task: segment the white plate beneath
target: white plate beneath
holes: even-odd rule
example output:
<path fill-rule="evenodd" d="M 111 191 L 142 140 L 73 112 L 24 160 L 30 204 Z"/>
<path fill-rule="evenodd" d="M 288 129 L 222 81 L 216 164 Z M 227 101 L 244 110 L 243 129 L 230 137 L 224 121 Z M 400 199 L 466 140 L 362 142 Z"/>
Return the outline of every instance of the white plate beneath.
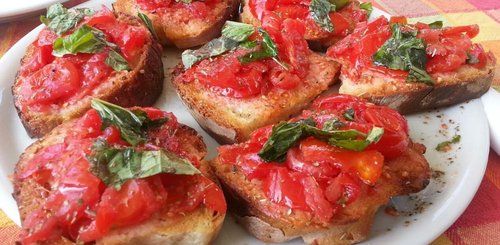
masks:
<path fill-rule="evenodd" d="M 408 116 L 408 120 L 412 139 L 427 146 L 426 157 L 433 169 L 444 172 L 443 176 L 433 179 L 426 189 L 410 198 L 406 197 L 396 198 L 393 202 L 396 207 L 403 212 L 401 216 L 396 217 L 390 216 L 380 211 L 375 220 L 371 237 L 362 244 L 427 244 L 444 232 L 462 213 L 471 201 L 483 177 L 487 164 L 489 148 L 489 134 L 487 120 L 480 100 L 473 100 L 466 103 L 439 110 Z M 19 62 L 27 46 L 34 40 L 41 27 L 37 27 L 9 50 L 0 61 L 0 136 L 0 196 L 0 208 L 19 225 L 20 223 L 17 206 L 11 195 L 12 186 L 9 180 L 19 156 L 28 145 L 33 142 L 27 135 L 16 113 L 10 89 L 19 66 Z M 167 111 L 174 112 L 179 121 L 196 129 L 203 137 L 209 149 L 209 158 L 213 157 L 218 144 L 202 130 L 185 108 L 172 88 L 167 77 L 163 93 L 156 106 Z M 264 244 L 249 235 L 231 220 L 228 216 L 220 235 L 215 244 Z M 434 148 L 438 143 L 450 139 L 457 132 L 462 138 L 460 143 L 453 146 L 453 150 L 447 153 L 437 152 Z M 179 51 L 168 48 L 164 54 L 164 67 L 167 74 L 173 66 L 179 62 Z M 97 7 L 104 3 L 109 4 L 110 0 L 89 1 L 82 6 Z M 413 211 L 415 205 L 421 207 L 421 211 L 409 216 Z M 295 240 L 286 244 L 302 244 L 301 240 Z M 372 13 L 376 16 L 384 14 L 377 10 Z M 443 123 L 449 127 L 445 131 Z"/>
<path fill-rule="evenodd" d="M 61 3 L 69 0 L 0 0 L 0 22 L 8 21 L 20 17 L 31 14 L 33 12 L 39 11 L 45 9 L 49 6 L 56 3 Z"/>

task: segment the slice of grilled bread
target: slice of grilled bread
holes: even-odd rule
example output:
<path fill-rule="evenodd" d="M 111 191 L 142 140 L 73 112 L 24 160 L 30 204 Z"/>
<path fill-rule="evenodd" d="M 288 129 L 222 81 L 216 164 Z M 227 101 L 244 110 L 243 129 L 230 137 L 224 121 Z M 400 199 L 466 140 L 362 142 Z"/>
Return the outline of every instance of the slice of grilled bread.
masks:
<path fill-rule="evenodd" d="M 340 93 L 353 95 L 367 99 L 375 104 L 384 105 L 394 109 L 404 114 L 422 111 L 426 110 L 455 104 L 479 97 L 488 91 L 493 79 L 496 61 L 492 53 L 488 53 L 488 60 L 487 65 L 480 70 L 469 65 L 464 65 L 455 72 L 432 74 L 431 75 L 436 83 L 432 86 L 421 83 L 409 83 L 402 80 L 384 76 L 379 73 L 364 72 L 359 79 L 355 81 L 349 78 L 348 74 L 351 66 L 339 60 L 343 64 L 340 79 L 342 83 L 339 90 Z"/>
<path fill-rule="evenodd" d="M 308 75 L 296 88 L 289 90 L 284 90 L 273 88 L 268 94 L 251 98 L 239 99 L 218 95 L 205 88 L 197 81 L 184 82 L 181 78 L 183 68 L 181 64 L 174 70 L 172 82 L 183 102 L 200 125 L 205 130 L 220 143 L 232 143 L 245 141 L 252 131 L 260 127 L 283 120 L 287 120 L 290 116 L 299 112 L 318 96 L 336 82 L 338 72 L 340 68 L 339 64 L 327 57 L 312 52 L 308 57 L 310 63 Z"/>
<path fill-rule="evenodd" d="M 18 74 L 12 88 L 14 103 L 21 121 L 30 137 L 41 137 L 58 125 L 73 118 L 79 117 L 90 108 L 90 102 L 92 98 L 99 98 L 125 107 L 138 106 L 148 106 L 153 104 L 162 92 L 164 75 L 163 64 L 161 59 L 162 49 L 139 19 L 128 15 L 120 14 L 117 19 L 120 21 L 136 27 L 144 28 L 148 36 L 146 44 L 143 48 L 140 56 L 137 61 L 132 63 L 130 71 L 115 71 L 103 82 L 96 87 L 90 94 L 75 102 L 70 104 L 66 104 L 40 112 L 34 110 L 30 110 L 29 106 L 22 103 L 21 96 L 21 84 L 23 78 Z M 32 43 L 27 49 L 26 53 L 21 61 L 21 66 L 29 61 L 33 54 L 35 48 Z"/>
<path fill-rule="evenodd" d="M 200 18 L 194 17 L 188 8 L 180 8 L 173 11 L 162 12 L 158 10 L 149 11 L 145 10 L 141 10 L 137 4 L 136 0 L 118 0 L 113 5 L 114 11 L 124 13 L 136 16 L 140 12 L 146 14 L 151 20 L 154 28 L 160 40 L 163 45 L 174 45 L 178 48 L 184 49 L 201 45 L 206 43 L 216 37 L 220 35 L 223 24 L 234 15 L 239 5 L 239 0 L 222 0 L 210 9 L 208 11 L 209 18 Z M 186 5 L 191 4 L 186 2 Z"/>
<path fill-rule="evenodd" d="M 344 16 L 344 21 L 348 21 L 349 28 L 347 28 L 348 32 L 346 33 L 338 34 L 321 31 L 317 29 L 306 28 L 306 33 L 304 37 L 309 43 L 311 48 L 318 50 L 324 50 L 338 41 L 353 30 L 356 24 L 356 21 L 352 15 L 347 11 L 342 11 L 342 9 L 338 12 Z M 251 24 L 255 26 L 261 26 L 261 21 L 253 15 L 248 4 L 249 0 L 242 0 L 242 11 L 240 14 L 240 18 L 241 22 Z M 351 1 L 349 7 L 358 11 L 364 14 L 364 16 L 359 15 L 355 16 L 364 20 L 368 19 L 368 15 L 364 11 L 359 8 L 359 1 Z"/>
<path fill-rule="evenodd" d="M 96 243 L 101 244 L 211 244 L 219 232 L 226 214 L 214 211 L 201 204 L 197 209 L 183 215 L 173 215 L 161 211 L 142 223 L 126 227 L 113 229 Z M 17 181 L 14 177 L 14 191 L 13 195 L 17 202 L 22 220 L 30 213 L 38 208 L 48 195 L 50 191 L 47 187 L 40 185 L 35 179 L 27 179 L 23 181 Z M 195 130 L 182 124 L 171 136 L 179 140 L 179 146 L 181 150 L 200 162 L 200 171 L 207 177 L 215 181 L 215 177 L 208 164 L 204 159 L 207 150 L 202 138 Z M 64 140 L 64 136 L 70 134 L 74 127 L 77 119 L 75 119 L 58 126 L 51 132 L 28 147 L 22 155 L 16 166 L 15 175 L 22 171 L 30 159 L 39 151 L 49 146 L 60 143 Z M 75 244 L 62 236 L 55 239 L 47 241 L 40 244 Z M 148 140 L 154 142 L 162 140 L 153 138 Z"/>
<path fill-rule="evenodd" d="M 264 242 L 282 242 L 299 237 L 303 239 L 305 243 L 318 245 L 323 244 L 333 245 L 344 244 L 352 244 L 366 239 L 369 235 L 374 215 L 379 207 L 387 203 L 390 197 L 417 192 L 425 188 L 429 182 L 430 174 L 429 165 L 423 155 L 425 148 L 422 144 L 410 143 L 408 150 L 402 155 L 384 163 L 382 175 L 374 187 L 374 191 L 367 195 L 362 195 L 355 201 L 339 211 L 328 224 L 320 223 L 311 213 L 298 210 L 291 211 L 288 207 L 275 204 L 267 199 L 262 187 L 262 182 L 248 179 L 236 165 L 222 163 L 218 157 L 210 162 L 225 191 L 229 207 L 241 225 L 253 235 Z M 268 216 L 271 212 L 275 217 Z"/>

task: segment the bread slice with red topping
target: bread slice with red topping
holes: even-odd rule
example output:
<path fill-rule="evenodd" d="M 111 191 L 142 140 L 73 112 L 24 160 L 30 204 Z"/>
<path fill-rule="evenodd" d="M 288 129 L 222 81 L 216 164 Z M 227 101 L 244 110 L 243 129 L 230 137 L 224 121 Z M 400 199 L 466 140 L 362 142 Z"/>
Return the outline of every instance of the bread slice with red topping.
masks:
<path fill-rule="evenodd" d="M 245 229 L 257 238 L 265 242 L 278 243 L 301 237 L 306 244 L 352 244 L 368 239 L 374 216 L 379 207 L 387 203 L 391 197 L 417 192 L 425 188 L 429 182 L 430 172 L 429 165 L 424 156 L 425 146 L 412 142 L 408 135 L 408 126 L 403 117 L 396 112 L 386 107 L 377 106 L 351 96 L 335 95 L 318 99 L 313 103 L 312 111 L 304 111 L 302 115 L 289 121 L 255 130 L 248 142 L 218 147 L 218 157 L 210 162 L 225 191 L 230 210 Z M 356 136 L 346 136 L 356 131 L 364 134 Z"/>
<path fill-rule="evenodd" d="M 91 98 L 96 97 L 127 107 L 134 106 L 148 106 L 153 104 L 162 92 L 164 73 L 161 57 L 162 49 L 148 30 L 138 18 L 122 14 L 115 16 L 107 7 L 95 12 L 89 9 L 67 10 L 60 5 L 50 6 L 46 19 L 48 27 L 44 28 L 33 43 L 27 47 L 27 51 L 21 61 L 21 66 L 12 88 L 15 106 L 22 123 L 31 137 L 41 137 L 59 124 L 80 116 L 90 108 Z M 73 28 L 68 30 L 64 29 L 68 22 L 75 21 Z M 91 39 L 85 39 L 83 35 L 93 35 Z M 56 42 L 59 48 L 53 48 Z M 76 40 L 86 42 L 80 44 Z"/>
<path fill-rule="evenodd" d="M 358 22 L 366 21 L 371 13 L 371 3 L 364 3 L 363 8 L 360 7 L 360 2 L 355 0 L 351 1 L 339 0 L 341 1 L 326 1 L 330 6 L 330 3 L 336 5 L 335 10 L 332 9 L 328 14 L 328 17 L 324 16 L 318 18 L 318 23 L 313 16 L 316 11 L 321 11 L 325 6 L 318 5 L 320 1 L 303 1 L 299 3 L 283 0 L 272 1 L 264 0 L 242 0 L 243 10 L 240 14 L 240 19 L 242 22 L 260 26 L 264 18 L 271 18 L 275 15 L 283 16 L 301 21 L 306 25 L 305 39 L 311 44 L 311 47 L 324 50 L 352 32 Z M 313 9 L 310 5 L 316 5 Z M 329 23 L 327 26 L 323 23 Z"/>
<path fill-rule="evenodd" d="M 406 114 L 455 104 L 479 97 L 489 89 L 494 75 L 496 60 L 492 53 L 484 50 L 481 45 L 472 43 L 471 39 L 478 34 L 479 30 L 477 25 L 455 27 L 441 27 L 439 22 L 430 24 L 418 23 L 411 25 L 407 24 L 405 18 L 393 18 L 390 22 L 383 16 L 370 23 L 361 23 L 351 35 L 329 48 L 327 54 L 343 65 L 340 77 L 342 84 L 338 92 L 365 98 L 377 104 L 385 105 Z M 395 29 L 390 27 L 398 23 L 398 33 L 403 33 L 403 38 L 396 38 Z M 408 50 L 413 50 L 407 52 L 416 52 L 406 58 L 404 53 Z"/>
<path fill-rule="evenodd" d="M 183 102 L 200 125 L 221 143 L 229 143 L 245 141 L 253 130 L 268 124 L 287 119 L 292 115 L 297 113 L 306 106 L 315 98 L 336 82 L 339 65 L 331 59 L 322 55 L 309 50 L 303 36 L 305 29 L 302 24 L 294 20 L 285 20 L 275 19 L 255 31 L 253 26 L 247 24 L 237 23 L 228 24 L 227 28 L 223 29 L 223 36 L 195 51 L 190 50 L 183 53 L 184 65 L 180 65 L 174 70 L 172 82 Z M 211 51 L 218 52 L 219 46 L 236 45 L 219 56 L 198 60 L 193 64 L 188 62 L 193 58 Z M 229 38 L 231 31 L 240 28 L 247 30 L 234 32 L 249 34 L 239 43 Z M 249 48 L 241 45 L 253 44 L 257 46 Z"/>
<path fill-rule="evenodd" d="M 182 49 L 189 48 L 205 44 L 212 39 L 218 36 L 225 21 L 231 18 L 236 12 L 239 5 L 239 0 L 218 0 L 200 1 L 196 0 L 178 1 L 167 1 L 161 2 L 155 1 L 133 0 L 118 0 L 113 6 L 115 11 L 136 16 L 141 13 L 149 17 L 162 45 L 172 45 Z"/>
<path fill-rule="evenodd" d="M 17 164 L 13 178 L 14 196 L 18 204 L 24 230 L 20 239 L 23 244 L 76 244 L 92 242 L 99 244 L 211 244 L 221 228 L 226 208 L 224 197 L 205 159 L 206 147 L 202 139 L 195 130 L 177 122 L 174 115 L 157 109 L 136 107 L 127 110 L 102 101 L 93 101 L 93 108 L 80 118 L 65 122 L 27 148 Z M 138 121 L 133 122 L 134 116 Z"/>

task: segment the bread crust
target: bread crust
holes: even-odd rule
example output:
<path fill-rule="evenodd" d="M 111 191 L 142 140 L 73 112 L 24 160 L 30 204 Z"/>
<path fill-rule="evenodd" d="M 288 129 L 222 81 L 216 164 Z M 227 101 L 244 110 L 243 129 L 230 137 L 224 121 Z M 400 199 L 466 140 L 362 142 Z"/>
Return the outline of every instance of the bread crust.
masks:
<path fill-rule="evenodd" d="M 312 52 L 308 57 L 310 64 L 309 73 L 298 87 L 290 90 L 272 89 L 268 94 L 251 98 L 239 99 L 218 95 L 210 91 L 197 81 L 184 82 L 181 77 L 184 70 L 181 64 L 177 66 L 173 73 L 172 83 L 183 102 L 200 125 L 205 130 L 220 143 L 223 144 L 246 141 L 251 132 L 260 127 L 283 120 L 287 120 L 291 116 L 299 112 L 318 96 L 336 82 L 339 68 L 339 64 L 327 57 Z"/>
<path fill-rule="evenodd" d="M 293 211 L 283 206 L 275 204 L 267 200 L 260 181 L 247 179 L 238 167 L 220 162 L 219 157 L 209 162 L 224 189 L 230 210 L 239 222 L 246 230 L 257 238 L 265 242 L 278 243 L 301 237 L 308 244 L 326 244 L 331 245 L 356 243 L 366 239 L 369 234 L 374 215 L 380 206 L 386 204 L 392 196 L 404 195 L 420 191 L 428 185 L 430 177 L 430 171 L 429 166 L 423 155 L 426 149 L 423 145 L 410 142 L 408 151 L 401 156 L 386 162 L 381 176 L 370 195 L 362 195 L 354 202 L 342 209 L 328 223 L 323 223 L 314 218 L 311 213 L 302 211 Z"/>
<path fill-rule="evenodd" d="M 219 36 L 222 28 L 226 20 L 230 19 L 237 11 L 239 4 L 239 0 L 223 0 L 212 9 L 212 14 L 216 19 L 209 21 L 196 18 L 192 18 L 185 22 L 180 20 L 176 13 L 157 13 L 153 11 L 149 12 L 145 10 L 141 10 L 134 0 L 118 0 L 113 5 L 114 11 L 129 14 L 135 16 L 140 12 L 146 14 L 151 20 L 162 45 L 174 45 L 178 48 L 183 49 L 203 45 L 214 38 Z"/>
<path fill-rule="evenodd" d="M 111 230 L 107 235 L 95 243 L 100 244 L 211 244 L 216 237 L 222 226 L 225 214 L 216 212 L 202 205 L 195 210 L 187 214 L 172 217 L 165 212 L 159 212 L 145 222 L 132 226 L 115 229 Z M 23 181 L 16 181 L 15 178 L 13 182 L 14 188 L 13 196 L 18 204 L 21 220 L 24 220 L 29 213 L 38 208 L 40 204 L 49 194 L 49 190 L 42 186 L 32 179 L 27 179 Z M 204 160 L 207 150 L 202 138 L 195 130 L 185 125 L 181 125 L 173 137 L 177 137 L 180 141 L 182 149 L 197 159 L 200 163 L 200 171 L 207 177 L 218 183 L 214 175 L 207 162 Z M 36 153 L 46 147 L 62 142 L 67 134 L 72 130 L 77 119 L 74 119 L 58 126 L 48 134 L 31 145 L 26 150 L 20 157 L 15 169 L 15 175 L 21 172 L 23 168 Z M 58 238 L 43 242 L 39 244 L 76 244 L 63 237 Z"/>
<path fill-rule="evenodd" d="M 131 71 L 112 72 L 112 76 L 95 88 L 90 95 L 86 96 L 70 105 L 64 105 L 57 109 L 51 109 L 41 112 L 31 110 L 21 102 L 20 89 L 21 78 L 19 72 L 16 76 L 16 79 L 12 89 L 14 100 L 14 104 L 22 123 L 30 137 L 40 137 L 46 134 L 56 126 L 66 121 L 80 116 L 90 108 L 90 102 L 92 97 L 99 98 L 124 107 L 139 106 L 148 106 L 153 105 L 162 92 L 164 75 L 162 59 L 161 61 L 162 50 L 161 46 L 150 35 L 147 42 L 144 48 L 144 51 Z M 142 26 L 138 19 L 124 14 L 120 14 L 116 17 L 121 21 L 134 26 Z M 21 61 L 21 66 L 28 62 L 36 48 L 31 44 L 27 49 L 26 53 Z"/>
<path fill-rule="evenodd" d="M 386 77 L 379 74 L 362 74 L 360 79 L 356 81 L 351 80 L 346 74 L 350 68 L 348 64 L 343 64 L 343 70 L 340 76 L 342 83 L 339 92 L 364 98 L 376 104 L 387 106 L 398 111 L 403 114 L 407 114 L 452 105 L 472 99 L 477 98 L 486 93 L 491 85 L 494 75 L 496 61 L 491 52 L 488 55 L 488 61 L 486 66 L 482 69 L 478 69 L 468 65 L 465 65 L 455 72 L 449 73 L 431 74 L 436 82 L 434 86 L 431 86 L 420 83 L 408 83 L 404 81 Z"/>

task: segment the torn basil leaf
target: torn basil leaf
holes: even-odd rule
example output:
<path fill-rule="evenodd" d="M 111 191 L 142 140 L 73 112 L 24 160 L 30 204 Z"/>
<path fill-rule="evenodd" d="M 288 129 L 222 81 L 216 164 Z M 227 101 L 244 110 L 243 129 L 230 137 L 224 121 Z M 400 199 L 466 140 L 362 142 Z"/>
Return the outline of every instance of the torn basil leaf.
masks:
<path fill-rule="evenodd" d="M 160 40 L 159 39 L 152 23 L 152 22 L 149 17 L 145 14 L 141 12 L 138 12 L 138 16 L 143 22 L 153 36 L 156 40 Z"/>
<path fill-rule="evenodd" d="M 110 50 L 108 56 L 105 61 L 105 63 L 117 71 L 122 71 L 127 70 L 125 71 L 131 70 L 131 69 L 128 63 L 123 56 L 122 57 L 119 53 L 114 50 Z"/>
<path fill-rule="evenodd" d="M 402 32 L 400 24 L 395 24 L 391 26 L 392 34 L 390 38 L 384 43 L 372 57 L 375 65 L 384 66 L 393 70 L 397 70 L 410 71 L 406 81 L 410 82 L 420 82 L 433 86 L 434 82 L 430 75 L 426 72 L 425 67 L 427 60 L 425 49 L 425 44 L 422 39 L 417 38 L 417 30 L 406 31 Z"/>
<path fill-rule="evenodd" d="M 444 152 L 448 151 L 450 149 L 450 145 L 453 144 L 459 143 L 461 139 L 461 136 L 459 135 L 454 135 L 452 139 L 448 141 L 445 141 L 440 143 L 436 146 L 435 150 L 439 151 Z"/>
<path fill-rule="evenodd" d="M 102 180 L 108 186 L 114 186 L 116 190 L 120 190 L 122 185 L 128 180 L 133 179 L 139 179 L 148 177 L 163 173 L 168 173 L 180 175 L 190 175 L 201 174 L 199 170 L 193 166 L 191 162 L 186 159 L 182 158 L 175 154 L 165 150 L 147 150 L 143 151 L 132 148 L 118 148 L 109 146 L 104 140 L 96 140 L 92 147 L 92 153 L 88 158 L 91 168 L 91 172 Z"/>
<path fill-rule="evenodd" d="M 428 24 L 431 29 L 441 29 L 443 26 L 443 21 L 436 21 Z"/>
<path fill-rule="evenodd" d="M 62 4 L 58 3 L 50 6 L 47 10 L 46 16 L 40 16 L 40 21 L 47 26 L 50 30 L 54 32 L 58 35 L 62 35 L 69 30 L 77 26 L 77 25 L 85 16 L 89 16 L 94 14 L 93 10 L 86 8 L 70 10 L 66 9 Z"/>
<path fill-rule="evenodd" d="M 368 135 L 353 129 L 345 130 L 326 130 L 316 128 L 316 122 L 311 118 L 309 118 L 290 123 L 282 122 L 273 127 L 271 135 L 266 142 L 258 154 L 264 161 L 271 162 L 282 162 L 286 159 L 286 155 L 289 149 L 295 145 L 300 139 L 310 136 L 314 136 L 318 139 L 325 141 L 332 145 L 354 151 L 363 151 L 369 144 L 378 142 L 378 141 L 382 136 L 384 131 L 383 128 L 373 127 Z"/>
<path fill-rule="evenodd" d="M 283 67 L 283 69 L 288 70 L 288 65 L 282 62 L 278 58 L 278 51 L 277 46 L 272 39 L 268 33 L 263 29 L 259 27 L 259 34 L 262 36 L 261 49 L 248 53 L 243 56 L 238 58 L 242 64 L 247 64 L 256 61 L 268 58 L 272 58 L 276 63 Z"/>
<path fill-rule="evenodd" d="M 334 118 L 327 121 L 323 124 L 323 126 L 322 130 L 327 131 L 331 131 L 336 130 L 340 128 L 345 126 L 346 125 L 337 118 Z"/>
<path fill-rule="evenodd" d="M 95 29 L 87 25 L 83 25 L 70 35 L 56 39 L 53 45 L 53 50 L 52 54 L 57 57 L 61 57 L 66 54 L 87 53 L 97 53 L 102 51 L 106 45 L 95 33 Z"/>
<path fill-rule="evenodd" d="M 364 2 L 360 4 L 359 7 L 364 10 L 367 11 L 367 14 L 369 18 L 373 10 L 372 3 L 370 2 Z"/>
<path fill-rule="evenodd" d="M 477 56 L 469 52 L 467 52 L 467 55 L 468 57 L 466 61 L 467 64 L 478 64 L 480 62 Z"/>
<path fill-rule="evenodd" d="M 193 65 L 198 62 L 202 60 L 220 55 L 239 46 L 239 43 L 232 39 L 224 37 L 219 37 L 221 38 L 214 39 L 209 42 L 198 49 L 194 50 L 189 49 L 185 50 L 182 54 L 182 62 L 185 69 L 189 69 Z"/>
<path fill-rule="evenodd" d="M 116 126 L 120 131 L 121 138 L 133 146 L 142 143 L 146 140 L 146 135 L 145 131 L 152 126 L 161 126 L 166 120 L 166 118 L 155 120 L 151 120 L 143 110 L 129 110 L 105 101 L 97 99 L 93 99 L 91 102 L 91 107 L 97 111 L 102 121 L 101 130 L 103 130 L 111 125 Z"/>
<path fill-rule="evenodd" d="M 231 21 L 226 21 L 226 22 L 222 29 L 222 36 L 228 38 L 229 38 L 238 42 L 243 42 L 247 40 L 255 31 L 255 27 L 253 25 L 242 23 Z"/>
<path fill-rule="evenodd" d="M 351 1 L 352 0 L 329 0 L 330 3 L 335 6 L 335 7 L 336 8 L 331 11 L 339 10 L 343 8 L 348 5 Z"/>
<path fill-rule="evenodd" d="M 241 42 L 239 46 L 246 49 L 251 49 L 257 46 L 260 43 L 256 40 L 252 40 L 254 41 L 247 41 Z"/>
<path fill-rule="evenodd" d="M 328 32 L 332 32 L 334 31 L 334 27 L 331 19 L 329 15 L 331 11 L 332 7 L 332 5 L 334 5 L 333 9 L 336 9 L 334 4 L 330 3 L 330 1 L 326 0 L 312 0 L 309 6 L 309 11 L 311 15 L 311 16 L 318 26 L 322 28 Z"/>
<path fill-rule="evenodd" d="M 345 110 L 343 114 L 344 118 L 349 121 L 354 121 L 355 113 L 354 109 L 353 108 L 349 108 Z"/>

